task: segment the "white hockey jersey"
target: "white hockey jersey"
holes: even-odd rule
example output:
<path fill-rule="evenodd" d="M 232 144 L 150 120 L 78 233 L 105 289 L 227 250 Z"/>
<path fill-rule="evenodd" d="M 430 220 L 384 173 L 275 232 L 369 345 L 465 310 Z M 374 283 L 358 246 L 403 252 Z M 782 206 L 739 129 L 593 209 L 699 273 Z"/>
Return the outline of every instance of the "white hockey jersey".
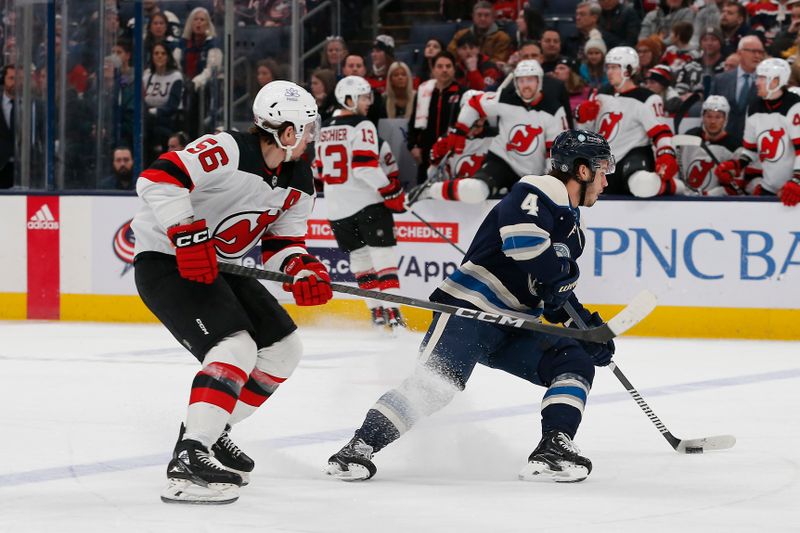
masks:
<path fill-rule="evenodd" d="M 449 157 L 446 163 L 445 171 L 448 179 L 463 178 L 472 177 L 483 164 L 485 157 L 494 138 L 492 137 L 480 137 L 473 139 L 467 139 L 464 151 L 460 154 L 454 154 Z"/>
<path fill-rule="evenodd" d="M 258 136 L 249 133 L 224 132 L 201 137 L 190 144 L 182 151 L 165 153 L 141 174 L 137 182 L 137 192 L 145 204 L 133 219 L 132 226 L 135 236 L 135 254 L 151 251 L 175 255 L 165 229 L 189 217 L 206 220 L 220 261 L 235 263 L 261 241 L 263 265 L 270 270 L 281 270 L 287 258 L 298 253 L 306 253 L 305 240 L 308 219 L 312 211 L 314 198 L 313 179 L 309 164 L 302 161 L 283 163 L 273 171 L 266 169 Z"/>
<path fill-rule="evenodd" d="M 645 88 L 637 87 L 619 94 L 598 94 L 596 98 L 600 104 L 600 110 L 597 117 L 594 121 L 579 123 L 577 127 L 600 133 L 608 142 L 615 158 L 618 163 L 634 148 L 647 146 L 652 142 L 656 149 L 671 147 L 672 132 L 664 117 L 663 102 L 659 96 Z"/>
<path fill-rule="evenodd" d="M 458 116 L 456 127 L 465 132 L 480 118 L 496 119 L 499 132 L 490 144 L 489 151 L 506 161 L 518 176 L 533 175 L 541 175 L 546 173 L 550 147 L 556 136 L 567 128 L 566 111 L 555 96 L 542 93 L 531 104 L 527 104 L 517 95 L 513 86 L 507 88 L 500 93 L 487 93 L 470 99 L 467 105 L 462 108 Z"/>
<path fill-rule="evenodd" d="M 760 99 L 750 106 L 745 123 L 743 143 L 743 155 L 759 165 L 763 174 L 762 187 L 775 195 L 792 176 L 794 171 L 800 173 L 800 96 L 788 91 L 776 100 L 767 101 Z"/>
<path fill-rule="evenodd" d="M 379 140 L 374 124 L 366 117 L 358 115 L 334 116 L 323 125 L 315 150 L 314 167 L 318 177 L 324 182 L 324 191 L 329 220 L 339 220 L 353 215 L 367 206 L 384 202 L 379 190 L 390 183 L 385 169 L 392 173 L 397 173 L 397 166 L 388 144 Z"/>
<path fill-rule="evenodd" d="M 687 194 L 710 196 L 723 196 L 727 194 L 726 190 L 720 185 L 713 171 L 716 164 L 702 147 L 696 146 L 678 146 L 677 150 L 679 155 L 680 175 L 688 190 Z M 707 141 L 707 145 L 718 161 L 725 161 L 733 158 L 738 145 L 737 141 L 724 131 L 722 137 L 713 141 Z M 686 134 L 705 138 L 702 128 L 697 127 L 687 131 Z"/>

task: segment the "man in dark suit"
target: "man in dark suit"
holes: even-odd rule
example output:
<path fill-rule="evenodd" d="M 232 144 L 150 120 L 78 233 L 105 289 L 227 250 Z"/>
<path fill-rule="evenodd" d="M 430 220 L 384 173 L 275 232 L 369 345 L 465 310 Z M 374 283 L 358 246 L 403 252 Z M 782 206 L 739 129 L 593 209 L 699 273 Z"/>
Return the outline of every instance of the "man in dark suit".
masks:
<path fill-rule="evenodd" d="M 744 37 L 739 41 L 738 52 L 740 59 L 740 63 L 737 69 L 718 74 L 712 79 L 710 94 L 723 96 L 729 101 L 731 108 L 726 129 L 729 134 L 737 139 L 742 139 L 748 104 L 756 96 L 755 75 L 756 66 L 765 58 L 765 49 L 759 38 L 753 35 Z"/>
<path fill-rule="evenodd" d="M 0 189 L 12 188 L 14 181 L 15 127 L 14 109 L 15 87 L 15 65 L 5 65 L 0 71 L 2 78 L 3 92 L 0 98 Z"/>

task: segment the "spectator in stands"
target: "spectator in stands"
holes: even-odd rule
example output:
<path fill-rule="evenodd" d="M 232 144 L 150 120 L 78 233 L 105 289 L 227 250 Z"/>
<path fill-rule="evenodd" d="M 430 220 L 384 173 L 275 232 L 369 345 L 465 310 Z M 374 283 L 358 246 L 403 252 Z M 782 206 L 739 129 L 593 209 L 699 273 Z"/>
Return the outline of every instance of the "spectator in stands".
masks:
<path fill-rule="evenodd" d="M 15 127 L 15 107 L 14 100 L 16 96 L 16 74 L 15 65 L 3 65 L 1 70 L 3 90 L 0 108 L 0 150 L 0 189 L 10 188 L 14 185 Z"/>
<path fill-rule="evenodd" d="M 480 46 L 481 53 L 485 54 L 500 67 L 508 60 L 512 50 L 512 39 L 507 33 L 499 29 L 495 21 L 493 7 L 491 3 L 485 0 L 480 0 L 474 4 L 472 12 L 472 25 L 456 32 L 447 49 L 452 55 L 456 55 L 457 39 L 466 33 L 473 33 L 476 37 Z"/>
<path fill-rule="evenodd" d="M 414 99 L 415 91 L 413 85 L 413 78 L 409 67 L 403 62 L 396 61 L 390 65 L 387 75 L 388 80 L 384 97 L 384 102 L 387 118 L 409 118 L 412 113 L 412 106 Z"/>
<path fill-rule="evenodd" d="M 677 70 L 687 63 L 699 59 L 700 55 L 699 51 L 691 47 L 690 43 L 693 33 L 693 25 L 689 22 L 685 22 L 681 21 L 674 24 L 670 34 L 670 40 L 671 44 L 667 47 L 661 59 L 660 63 L 668 65 L 670 69 Z"/>
<path fill-rule="evenodd" d="M 740 57 L 738 53 L 729 54 L 725 59 L 723 63 L 723 71 L 728 72 L 737 69 L 739 65 L 740 61 Z"/>
<path fill-rule="evenodd" d="M 256 67 L 256 74 L 255 78 L 257 86 L 252 95 L 255 96 L 260 88 L 274 80 L 279 79 L 283 79 L 283 73 L 278 63 L 274 59 L 268 58 L 257 61 Z"/>
<path fill-rule="evenodd" d="M 366 68 L 364 59 L 361 55 L 351 54 L 346 57 L 342 72 L 343 77 L 352 75 L 366 78 Z M 374 88 L 372 89 L 373 101 L 373 105 L 371 105 L 367 113 L 367 117 L 377 128 L 380 118 L 386 118 L 385 106 L 379 105 L 382 101 L 382 95 Z"/>
<path fill-rule="evenodd" d="M 169 32 L 168 19 L 164 13 L 156 13 L 151 16 L 147 25 L 146 34 L 144 41 L 145 59 L 145 63 L 150 62 L 150 55 L 155 44 L 164 44 L 168 49 L 171 55 L 177 47 L 179 43 L 178 39 Z"/>
<path fill-rule="evenodd" d="M 541 39 L 542 30 L 545 26 L 544 18 L 538 10 L 531 8 L 528 4 L 520 10 L 516 22 L 520 42 L 528 40 L 537 40 Z"/>
<path fill-rule="evenodd" d="M 546 29 L 543 33 L 541 42 L 542 54 L 543 55 L 541 65 L 545 73 L 553 72 L 552 71 L 558 62 L 562 54 L 561 44 L 561 37 L 558 31 L 554 29 Z"/>
<path fill-rule="evenodd" d="M 537 42 L 530 40 L 526 41 L 522 41 L 518 50 L 511 55 L 507 64 L 511 72 L 515 68 L 519 61 L 531 59 L 538 61 L 541 65 L 542 59 L 542 52 L 541 47 Z"/>
<path fill-rule="evenodd" d="M 599 21 L 600 28 L 616 37 L 620 45 L 635 46 L 638 40 L 641 27 L 641 19 L 633 7 L 628 3 L 623 4 L 620 0 L 598 0 L 602 10 Z"/>
<path fill-rule="evenodd" d="M 415 96 L 413 110 L 409 121 L 407 147 L 418 165 L 418 173 L 417 178 L 420 183 L 426 179 L 427 171 L 430 161 L 430 151 L 433 145 L 438 138 L 447 134 L 449 127 L 458 114 L 460 98 L 463 90 L 455 81 L 455 58 L 448 52 L 442 52 L 434 59 L 433 70 L 433 78 L 421 84 Z"/>
<path fill-rule="evenodd" d="M 130 148 L 123 146 L 117 146 L 112 153 L 112 174 L 104 178 L 100 183 L 98 188 L 109 190 L 135 190 L 135 185 L 136 181 L 133 176 L 133 157 Z"/>
<path fill-rule="evenodd" d="M 720 6 L 723 0 L 707 0 L 699 7 L 695 1 L 690 7 L 694 14 L 693 27 L 693 36 L 690 44 L 695 49 L 699 48 L 699 42 L 701 37 L 708 28 L 719 28 L 720 22 Z"/>
<path fill-rule="evenodd" d="M 189 142 L 188 137 L 182 130 L 171 135 L 168 140 L 167 147 L 167 151 L 179 151 L 184 149 Z"/>
<path fill-rule="evenodd" d="M 681 66 L 675 73 L 675 88 L 679 94 L 683 96 L 692 92 L 701 92 L 705 95 L 710 94 L 711 81 L 714 75 L 723 72 L 723 58 L 721 54 L 722 40 L 722 34 L 718 28 L 708 27 L 700 40 L 700 57 Z M 700 113 L 699 106 L 692 115 Z"/>
<path fill-rule="evenodd" d="M 647 14 L 642 22 L 642 26 L 639 35 L 639 40 L 655 35 L 661 37 L 667 44 L 671 44 L 669 40 L 672 27 L 677 22 L 683 21 L 692 23 L 694 14 L 688 6 L 690 0 L 661 0 L 659 6 Z"/>
<path fill-rule="evenodd" d="M 652 91 L 662 99 L 663 105 L 663 111 L 669 116 L 673 116 L 680 106 L 682 101 L 677 92 L 673 87 L 673 75 L 668 65 L 663 64 L 659 64 L 650 69 L 645 76 L 644 81 L 644 86 Z"/>
<path fill-rule="evenodd" d="M 288 26 L 291 21 L 291 8 L 292 2 L 289 0 L 251 0 L 250 4 L 255 13 L 254 18 L 257 25 L 267 27 L 275 27 Z"/>
<path fill-rule="evenodd" d="M 336 108 L 336 101 L 334 91 L 337 81 L 335 72 L 330 69 L 318 68 L 311 73 L 310 91 L 317 104 L 321 121 L 325 121 L 332 116 Z"/>
<path fill-rule="evenodd" d="M 191 11 L 185 24 L 180 45 L 177 54 L 179 58 L 183 74 L 192 81 L 192 88 L 196 91 L 205 86 L 215 73 L 222 65 L 222 53 L 217 43 L 215 27 L 211 24 L 209 12 L 205 8 L 199 7 Z"/>
<path fill-rule="evenodd" d="M 503 75 L 497 66 L 491 61 L 487 55 L 481 53 L 476 36 L 470 33 L 465 33 L 457 39 L 457 49 L 456 82 L 466 89 L 486 91 L 494 90 L 500 83 Z"/>
<path fill-rule="evenodd" d="M 748 22 L 753 32 L 761 36 L 762 40 L 767 46 L 771 45 L 775 37 L 788 27 L 791 22 L 790 11 L 787 0 L 750 0 L 745 7 L 749 16 Z"/>
<path fill-rule="evenodd" d="M 114 67 L 113 74 L 114 86 L 111 93 L 113 96 L 112 105 L 116 131 L 112 140 L 113 144 L 122 144 L 130 146 L 133 142 L 134 104 L 135 99 L 134 80 L 134 73 L 130 62 L 132 54 L 132 46 L 129 40 L 119 40 L 112 48 L 112 59 Z"/>
<path fill-rule="evenodd" d="M 788 0 L 785 7 L 790 10 L 790 20 L 789 25 L 776 36 L 768 47 L 770 55 L 787 59 L 795 55 L 796 43 L 800 29 L 800 0 Z M 796 58 L 792 65 L 798 64 Z"/>
<path fill-rule="evenodd" d="M 161 9 L 160 2 L 153 0 L 143 0 L 142 4 L 143 10 L 145 28 L 148 33 L 150 32 L 152 19 L 157 15 L 163 17 L 166 24 L 164 28 L 166 35 L 172 38 L 176 43 L 179 38 L 181 33 L 181 23 L 179 18 L 171 11 Z M 127 26 L 128 30 L 132 31 L 135 25 L 135 17 L 128 19 Z"/>
<path fill-rule="evenodd" d="M 162 43 L 158 43 L 153 46 L 149 66 L 143 75 L 144 102 L 146 107 L 145 118 L 145 147 L 146 151 L 145 160 L 147 166 L 165 150 L 166 143 L 169 137 L 177 128 L 178 120 L 178 113 L 181 107 L 183 87 L 183 77 L 171 53 L 166 45 Z"/>
<path fill-rule="evenodd" d="M 332 70 L 336 73 L 337 78 L 341 77 L 342 64 L 348 53 L 348 49 L 344 39 L 340 36 L 330 36 L 326 38 L 321 54 L 320 68 L 324 68 Z"/>
<path fill-rule="evenodd" d="M 660 39 L 654 35 L 638 42 L 636 46 L 636 50 L 639 58 L 641 71 L 645 72 L 657 64 L 664 52 L 664 48 Z"/>
<path fill-rule="evenodd" d="M 563 83 L 569 96 L 570 109 L 574 109 L 581 103 L 587 99 L 590 88 L 584 79 L 579 75 L 578 70 L 579 64 L 573 58 L 562 57 L 553 72 L 554 77 Z"/>
<path fill-rule="evenodd" d="M 564 39 L 562 49 L 564 55 L 575 58 L 580 62 L 585 61 L 584 51 L 585 45 L 593 31 L 599 32 L 607 47 L 613 47 L 618 45 L 619 41 L 615 35 L 607 32 L 598 26 L 600 16 L 602 11 L 600 6 L 597 2 L 589 0 L 585 0 L 576 5 L 575 22 L 577 33 Z"/>
<path fill-rule="evenodd" d="M 423 52 L 423 57 L 424 59 L 419 77 L 421 81 L 425 81 L 431 78 L 433 67 L 433 62 L 440 52 L 444 51 L 445 47 L 443 42 L 435 38 L 430 38 L 426 43 Z"/>
<path fill-rule="evenodd" d="M 743 136 L 744 124 L 748 103 L 756 96 L 755 75 L 756 66 L 765 58 L 764 46 L 757 36 L 751 35 L 741 38 L 738 51 L 740 61 L 739 66 L 734 70 L 716 75 L 713 79 L 711 85 L 711 94 L 717 94 L 725 97 L 728 101 L 731 108 L 726 129 L 728 133 L 740 140 Z"/>
<path fill-rule="evenodd" d="M 587 83 L 590 88 L 598 90 L 608 83 L 605 66 L 605 56 L 607 52 L 607 47 L 602 39 L 590 39 L 585 46 L 585 54 L 586 58 L 585 62 L 581 64 L 579 71 L 580 75 Z"/>
<path fill-rule="evenodd" d="M 373 44 L 370 56 L 371 62 L 370 70 L 368 74 L 365 78 L 373 89 L 377 90 L 379 94 L 383 95 L 386 85 L 386 76 L 389 65 L 394 62 L 394 53 L 395 41 L 391 36 L 382 34 L 377 36 Z"/>
<path fill-rule="evenodd" d="M 726 0 L 723 4 L 720 16 L 720 27 L 724 39 L 722 51 L 723 56 L 727 56 L 737 51 L 739 42 L 742 37 L 751 33 L 751 29 L 746 22 L 746 9 L 739 2 L 731 0 Z"/>

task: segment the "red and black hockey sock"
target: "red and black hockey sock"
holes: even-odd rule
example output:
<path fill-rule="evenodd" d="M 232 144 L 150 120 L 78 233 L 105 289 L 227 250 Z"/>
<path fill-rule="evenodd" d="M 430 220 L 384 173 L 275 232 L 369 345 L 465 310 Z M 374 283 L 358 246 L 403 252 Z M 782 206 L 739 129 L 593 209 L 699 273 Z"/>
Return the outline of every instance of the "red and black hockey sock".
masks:
<path fill-rule="evenodd" d="M 397 267 L 388 267 L 377 272 L 377 288 L 381 291 L 388 291 L 392 289 L 399 289 L 400 287 Z"/>
<path fill-rule="evenodd" d="M 286 378 L 282 378 L 270 375 L 256 368 L 252 372 L 248 380 L 243 387 L 239 397 L 239 401 L 255 408 L 261 406 L 277 389 L 280 384 L 284 382 Z"/>
<path fill-rule="evenodd" d="M 370 270 L 363 272 L 354 272 L 354 275 L 359 288 L 366 290 L 374 290 L 378 288 L 378 277 L 374 270 Z"/>
<path fill-rule="evenodd" d="M 442 197 L 444 200 L 459 201 L 459 196 L 458 191 L 459 185 L 462 179 L 455 179 L 443 182 L 442 187 Z"/>
<path fill-rule="evenodd" d="M 195 377 L 193 382 L 189 404 L 205 403 L 216 406 L 230 413 L 233 411 L 241 390 L 247 379 L 247 374 L 236 366 L 220 362 L 213 362 L 201 370 Z"/>

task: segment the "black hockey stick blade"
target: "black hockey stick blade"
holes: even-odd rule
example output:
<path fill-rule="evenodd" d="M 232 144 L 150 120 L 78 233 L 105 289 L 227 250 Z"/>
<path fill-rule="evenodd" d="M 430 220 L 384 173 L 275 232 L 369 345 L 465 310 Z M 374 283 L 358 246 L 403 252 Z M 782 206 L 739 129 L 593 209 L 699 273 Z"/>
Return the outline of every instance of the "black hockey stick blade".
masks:
<path fill-rule="evenodd" d="M 584 330 L 544 324 L 530 316 L 509 312 L 503 314 L 486 312 L 382 292 L 363 289 L 339 283 L 331 283 L 332 290 L 336 292 L 400 304 L 427 310 L 435 311 L 490 323 L 553 335 L 600 343 L 606 342 L 621 334 L 647 316 L 655 306 L 655 297 L 647 291 L 639 295 L 627 306 L 608 322 L 601 326 Z M 286 274 L 226 263 L 218 263 L 221 272 L 247 277 L 285 283 L 292 283 L 294 278 Z"/>

